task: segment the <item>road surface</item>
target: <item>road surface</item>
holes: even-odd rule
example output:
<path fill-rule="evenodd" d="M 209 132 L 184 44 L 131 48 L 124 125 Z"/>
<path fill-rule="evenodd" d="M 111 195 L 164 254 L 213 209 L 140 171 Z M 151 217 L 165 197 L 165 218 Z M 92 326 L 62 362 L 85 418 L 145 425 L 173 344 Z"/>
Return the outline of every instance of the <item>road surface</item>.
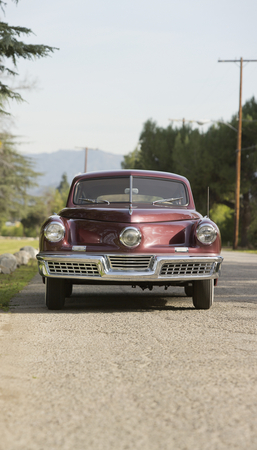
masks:
<path fill-rule="evenodd" d="M 12 300 L 11 313 L 0 313 L 0 450 L 7 450 L 179 450 L 223 450 L 240 449 L 257 450 L 257 255 L 224 252 L 222 275 L 216 288 L 214 305 L 209 311 L 198 311 L 193 308 L 191 299 L 185 297 L 182 289 L 155 289 L 151 292 L 127 287 L 76 287 L 73 295 L 62 312 L 47 310 L 44 305 L 44 289 L 39 277 L 35 277 L 31 284 Z"/>

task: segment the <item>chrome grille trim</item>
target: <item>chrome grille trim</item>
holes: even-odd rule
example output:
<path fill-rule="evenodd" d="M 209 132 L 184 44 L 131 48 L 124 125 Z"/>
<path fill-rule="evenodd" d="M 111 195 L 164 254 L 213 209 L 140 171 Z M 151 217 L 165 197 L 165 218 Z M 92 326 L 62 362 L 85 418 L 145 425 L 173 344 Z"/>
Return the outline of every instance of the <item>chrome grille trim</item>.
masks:
<path fill-rule="evenodd" d="M 180 263 L 172 262 L 164 263 L 161 268 L 160 272 L 160 276 L 172 277 L 175 276 L 183 277 L 183 276 L 208 275 L 212 275 L 214 269 L 215 263 L 213 262 L 178 262 Z"/>
<path fill-rule="evenodd" d="M 54 275 L 54 274 L 63 275 L 83 275 L 96 276 L 100 276 L 98 269 L 98 267 L 96 263 L 88 262 L 74 262 L 49 261 L 47 262 L 49 274 Z"/>
<path fill-rule="evenodd" d="M 223 259 L 220 255 L 205 256 L 177 255 L 170 255 L 122 254 L 86 254 L 79 252 L 76 254 L 69 252 L 65 254 L 57 253 L 40 252 L 37 256 L 40 276 L 46 277 L 91 280 L 95 279 L 97 282 L 101 280 L 120 282 L 130 282 L 133 284 L 144 281 L 156 283 L 160 281 L 171 282 L 218 278 L 221 264 Z M 111 267 L 110 262 L 115 263 L 121 261 L 121 265 L 116 268 Z M 121 259 L 112 260 L 113 257 Z M 136 260 L 136 267 L 129 264 L 135 264 Z"/>
<path fill-rule="evenodd" d="M 108 257 L 107 255 L 108 262 L 111 269 L 112 270 L 119 271 L 117 270 L 125 271 L 132 270 L 137 272 L 142 271 L 149 270 L 151 267 L 152 269 L 153 261 L 154 256 L 150 255 L 143 256 L 139 255 L 135 255 L 131 256 L 127 255 L 123 256 L 124 255 L 109 255 Z"/>

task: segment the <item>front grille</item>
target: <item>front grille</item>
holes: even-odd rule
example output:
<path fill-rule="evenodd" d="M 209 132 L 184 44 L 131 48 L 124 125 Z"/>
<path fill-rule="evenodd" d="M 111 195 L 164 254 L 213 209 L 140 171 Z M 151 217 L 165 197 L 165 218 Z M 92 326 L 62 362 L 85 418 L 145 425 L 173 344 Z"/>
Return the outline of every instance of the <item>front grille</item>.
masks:
<path fill-rule="evenodd" d="M 73 275 L 84 275 L 99 276 L 99 273 L 98 268 L 96 263 L 86 262 L 76 263 L 78 262 L 62 262 L 48 261 L 48 264 L 49 274 L 61 274 L 66 275 L 64 274 Z"/>
<path fill-rule="evenodd" d="M 160 276 L 165 276 L 169 277 L 176 276 L 184 276 L 205 275 L 211 275 L 213 271 L 213 268 L 215 263 L 211 262 L 201 262 L 189 263 L 185 263 L 181 262 L 183 263 L 167 263 L 163 264 L 160 272 Z"/>
<path fill-rule="evenodd" d="M 153 257 L 154 256 L 139 256 L 133 255 L 135 256 L 108 256 L 108 259 L 111 269 L 116 270 L 120 270 L 125 271 L 129 270 L 138 271 L 144 271 L 150 269 L 152 265 Z"/>

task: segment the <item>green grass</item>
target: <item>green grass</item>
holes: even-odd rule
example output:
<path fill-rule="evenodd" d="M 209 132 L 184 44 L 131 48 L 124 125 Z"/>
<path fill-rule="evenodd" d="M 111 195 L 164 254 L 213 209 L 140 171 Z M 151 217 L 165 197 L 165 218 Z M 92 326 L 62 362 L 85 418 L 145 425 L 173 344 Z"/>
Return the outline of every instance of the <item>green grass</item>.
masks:
<path fill-rule="evenodd" d="M 14 297 L 17 293 L 23 289 L 36 274 L 38 269 L 37 268 L 37 260 L 30 260 L 28 265 L 23 265 L 16 269 L 13 273 L 8 275 L 0 274 L 0 309 L 5 310 L 3 311 L 8 311 L 9 307 L 9 303 L 10 299 Z"/>
<path fill-rule="evenodd" d="M 22 290 L 37 273 L 37 260 L 30 260 L 28 265 L 23 265 L 16 269 L 13 273 L 8 275 L 0 274 L 0 309 L 7 311 L 9 307 L 9 303 L 10 299 L 14 297 L 18 292 Z M 38 239 L 33 240 L 27 239 L 16 239 L 2 238 L 0 241 L 0 255 L 4 253 L 10 253 L 12 254 L 18 251 L 23 247 L 28 245 L 34 247 L 32 248 L 38 249 Z"/>
<path fill-rule="evenodd" d="M 24 247 L 25 246 L 31 246 L 36 249 L 38 249 L 39 244 L 38 239 L 33 240 L 25 239 L 13 239 L 4 238 L 0 239 L 0 255 L 4 253 L 10 253 L 12 254 L 20 250 L 20 248 Z"/>

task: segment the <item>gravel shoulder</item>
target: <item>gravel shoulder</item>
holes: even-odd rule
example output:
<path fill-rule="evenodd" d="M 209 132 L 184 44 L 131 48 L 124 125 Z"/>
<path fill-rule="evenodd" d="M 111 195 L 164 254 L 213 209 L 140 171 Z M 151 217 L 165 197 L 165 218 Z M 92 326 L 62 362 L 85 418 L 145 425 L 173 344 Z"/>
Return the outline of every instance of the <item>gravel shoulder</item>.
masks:
<path fill-rule="evenodd" d="M 76 287 L 75 293 L 62 312 L 49 312 L 44 305 L 44 288 L 38 275 L 11 303 L 11 313 L 0 313 L 0 450 L 81 450 L 88 449 L 189 450 L 257 449 L 257 332 L 256 328 L 257 310 L 257 256 L 224 251 L 225 260 L 221 277 L 215 292 L 215 305 L 208 311 L 196 311 L 181 289 L 165 291 L 157 288 L 151 292 L 121 287 Z"/>

